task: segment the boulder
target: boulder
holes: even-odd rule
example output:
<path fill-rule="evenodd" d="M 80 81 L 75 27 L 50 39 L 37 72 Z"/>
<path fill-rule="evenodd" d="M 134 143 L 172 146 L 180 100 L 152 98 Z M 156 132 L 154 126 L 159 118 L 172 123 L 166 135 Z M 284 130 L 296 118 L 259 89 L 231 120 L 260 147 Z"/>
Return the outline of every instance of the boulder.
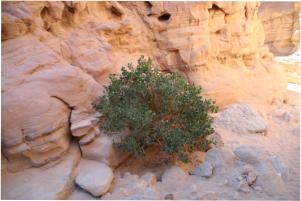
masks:
<path fill-rule="evenodd" d="M 212 175 L 212 171 L 213 169 L 210 163 L 206 162 L 203 163 L 192 172 L 192 174 L 199 176 L 206 177 L 210 177 Z"/>
<path fill-rule="evenodd" d="M 173 185 L 175 183 L 183 183 L 188 178 L 188 174 L 183 171 L 180 167 L 176 166 L 172 166 L 164 172 L 161 179 L 162 183 L 170 185 Z"/>
<path fill-rule="evenodd" d="M 95 138 L 91 143 L 85 144 L 81 144 L 80 146 L 82 151 L 83 157 L 83 158 L 91 160 L 93 160 L 104 163 L 113 168 L 116 167 L 126 159 L 127 159 L 129 155 L 127 152 L 123 152 L 120 150 L 114 147 L 113 144 L 114 140 L 122 138 L 122 133 L 121 135 L 117 135 L 109 136 L 105 134 L 102 134 L 102 135 Z"/>
<path fill-rule="evenodd" d="M 258 153 L 257 153 L 252 149 L 249 147 L 245 146 L 241 146 L 236 149 L 235 150 L 234 152 L 238 160 L 239 160 L 248 164 L 255 165 L 255 166 L 259 164 L 260 162 L 259 158 L 258 157 Z"/>
<path fill-rule="evenodd" d="M 285 184 L 280 174 L 278 174 L 271 163 L 267 158 L 264 163 L 263 161 L 262 164 L 255 169 L 258 173 L 256 180 L 257 181 L 253 184 L 255 188 L 255 186 L 259 186 L 261 187 L 263 192 L 264 192 L 269 196 L 283 196 L 286 188 Z"/>
<path fill-rule="evenodd" d="M 79 166 L 79 170 L 78 174 L 75 179 L 76 184 L 80 186 L 83 189 L 95 196 L 100 196 L 106 193 L 109 189 L 113 180 L 114 176 L 112 171 L 108 166 L 104 164 L 99 162 L 82 159 Z"/>
<path fill-rule="evenodd" d="M 250 105 L 246 104 L 235 104 L 233 105 L 232 105 L 222 112 L 219 118 L 215 119 L 213 123 L 213 127 L 222 128 L 229 130 L 238 134 L 255 133 L 265 133 L 267 132 L 267 128 L 266 124 L 262 118 L 254 112 Z"/>
<path fill-rule="evenodd" d="M 247 175 L 246 180 L 249 186 L 253 185 L 255 183 L 257 176 L 258 175 L 254 172 L 249 172 Z"/>
<path fill-rule="evenodd" d="M 206 154 L 206 162 L 210 164 L 213 168 L 213 175 L 224 175 L 227 171 L 233 167 L 235 160 L 235 156 L 231 149 L 226 147 L 221 147 L 223 148 L 214 148 L 209 150 Z"/>

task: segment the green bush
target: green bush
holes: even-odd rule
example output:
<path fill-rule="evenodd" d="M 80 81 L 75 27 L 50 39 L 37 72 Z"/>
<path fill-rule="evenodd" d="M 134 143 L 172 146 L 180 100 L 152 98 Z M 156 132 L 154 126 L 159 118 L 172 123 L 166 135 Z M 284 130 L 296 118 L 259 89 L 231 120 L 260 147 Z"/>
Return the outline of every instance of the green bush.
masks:
<path fill-rule="evenodd" d="M 136 69 L 132 68 L 132 64 L 128 64 L 129 71 L 122 67 L 122 74 L 118 76 L 115 73 L 110 75 L 111 84 L 105 87 L 105 95 L 101 96 L 98 102 L 92 104 L 96 110 L 103 114 L 101 121 L 102 127 L 106 133 L 113 133 L 127 128 L 130 130 L 130 134 L 120 142 L 114 144 L 122 150 L 132 153 L 135 155 L 145 156 L 145 148 L 157 144 L 168 154 L 178 154 L 179 159 L 184 162 L 188 162 L 187 152 L 191 152 L 195 149 L 206 149 L 211 142 L 205 138 L 214 132 L 211 123 L 212 118 L 209 115 L 210 112 L 217 112 L 218 108 L 214 106 L 215 101 L 207 100 L 203 100 L 200 95 L 201 89 L 187 83 L 186 79 L 177 73 L 165 74 L 152 67 L 152 62 L 150 58 L 146 61 L 142 55 L 138 61 L 138 65 Z"/>

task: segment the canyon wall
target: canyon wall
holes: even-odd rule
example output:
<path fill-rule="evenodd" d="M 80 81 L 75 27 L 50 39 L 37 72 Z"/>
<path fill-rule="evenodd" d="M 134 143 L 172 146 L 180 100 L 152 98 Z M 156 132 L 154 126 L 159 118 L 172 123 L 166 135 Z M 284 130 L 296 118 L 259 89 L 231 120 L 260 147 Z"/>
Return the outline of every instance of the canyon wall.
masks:
<path fill-rule="evenodd" d="M 67 153 L 73 140 L 78 142 L 84 158 L 102 161 L 114 168 L 125 159 L 113 149 L 97 150 L 103 143 L 109 147 L 113 140 L 102 135 L 98 128 L 97 118 L 98 114 L 92 109 L 91 102 L 96 100 L 103 92 L 103 85 L 109 83 L 108 77 L 109 73 L 117 73 L 129 62 L 136 62 L 140 55 L 152 58 L 154 64 L 164 72 L 180 72 L 192 83 L 203 86 L 203 97 L 216 99 L 219 106 L 224 107 L 233 103 L 245 103 L 257 101 L 262 104 L 270 103 L 281 96 L 286 84 L 282 72 L 265 43 L 264 29 L 257 13 L 260 4 L 256 2 L 2 2 L 2 122 L 2 175 L 32 167 L 39 167 L 54 163 Z"/>
<path fill-rule="evenodd" d="M 291 54 L 300 48 L 300 16 L 301 18 L 300 9 L 300 2 L 261 2 L 261 6 L 259 8 L 259 12 L 258 17 L 262 20 L 265 34 L 265 44 L 269 46 L 270 51 L 276 56 L 286 56 Z"/>

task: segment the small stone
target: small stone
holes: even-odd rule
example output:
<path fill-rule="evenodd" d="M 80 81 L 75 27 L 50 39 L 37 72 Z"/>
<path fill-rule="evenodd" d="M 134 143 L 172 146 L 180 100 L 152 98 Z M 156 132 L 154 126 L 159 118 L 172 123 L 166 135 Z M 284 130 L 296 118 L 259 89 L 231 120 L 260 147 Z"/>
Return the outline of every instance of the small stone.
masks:
<path fill-rule="evenodd" d="M 106 193 L 109 189 L 113 180 L 113 173 L 111 169 L 106 165 L 102 163 L 99 162 L 82 159 L 79 166 L 79 172 L 75 180 L 76 184 L 93 195 L 96 196 L 100 196 Z"/>
<path fill-rule="evenodd" d="M 213 169 L 210 163 L 206 162 L 205 162 L 202 164 L 193 171 L 192 174 L 199 176 L 206 177 L 210 177 L 212 175 L 212 171 Z"/>
<path fill-rule="evenodd" d="M 247 182 L 246 180 L 246 176 L 244 175 L 240 175 L 236 177 L 235 176 L 235 180 L 237 184 L 237 190 L 243 192 L 247 193 L 250 192 L 250 187 L 249 187 Z"/>
<path fill-rule="evenodd" d="M 254 184 L 256 180 L 257 176 L 255 172 L 249 172 L 247 175 L 246 180 L 249 186 Z"/>

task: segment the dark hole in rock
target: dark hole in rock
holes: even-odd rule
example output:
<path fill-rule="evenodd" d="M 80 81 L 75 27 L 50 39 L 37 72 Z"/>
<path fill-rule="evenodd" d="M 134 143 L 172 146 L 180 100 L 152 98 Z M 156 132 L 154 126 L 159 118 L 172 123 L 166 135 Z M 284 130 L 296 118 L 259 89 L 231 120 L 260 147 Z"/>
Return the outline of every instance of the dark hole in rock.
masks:
<path fill-rule="evenodd" d="M 212 9 L 217 11 L 218 10 L 222 10 L 215 4 L 213 4 L 212 7 Z"/>
<path fill-rule="evenodd" d="M 217 34 L 221 34 L 221 30 L 217 30 L 216 33 Z"/>
<path fill-rule="evenodd" d="M 166 14 L 163 14 L 160 16 L 158 18 L 159 21 L 166 21 L 170 19 L 171 15 L 168 13 L 164 13 Z"/>
<path fill-rule="evenodd" d="M 152 5 L 149 1 L 145 1 L 145 5 L 146 3 L 147 8 L 151 9 L 152 7 Z"/>
<path fill-rule="evenodd" d="M 213 7 L 208 10 L 211 11 L 209 10 L 213 11 L 221 11 L 225 14 L 226 14 L 224 10 L 216 5 L 217 4 L 213 4 L 212 6 Z"/>
<path fill-rule="evenodd" d="M 75 13 L 75 12 L 74 8 L 71 7 L 67 7 L 68 11 L 73 14 Z"/>
<path fill-rule="evenodd" d="M 119 17 L 123 15 L 122 14 L 116 7 L 112 6 L 111 7 L 111 12 L 115 15 Z"/>
<path fill-rule="evenodd" d="M 43 18 L 46 14 L 48 12 L 48 8 L 46 7 L 44 7 L 40 13 L 41 17 Z"/>

